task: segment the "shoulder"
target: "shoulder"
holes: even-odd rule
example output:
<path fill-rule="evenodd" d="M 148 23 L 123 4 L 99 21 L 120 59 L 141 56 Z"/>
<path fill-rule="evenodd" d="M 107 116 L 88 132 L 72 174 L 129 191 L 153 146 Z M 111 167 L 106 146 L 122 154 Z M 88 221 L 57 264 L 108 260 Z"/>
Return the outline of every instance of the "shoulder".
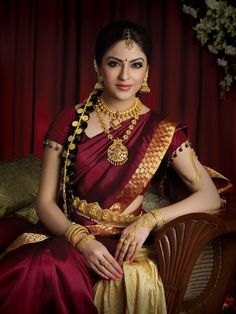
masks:
<path fill-rule="evenodd" d="M 63 145 L 67 136 L 72 121 L 73 121 L 76 111 L 76 110 L 75 106 L 72 106 L 65 109 L 61 111 L 56 115 L 49 128 L 45 136 L 45 138 L 52 140 L 62 145 Z"/>

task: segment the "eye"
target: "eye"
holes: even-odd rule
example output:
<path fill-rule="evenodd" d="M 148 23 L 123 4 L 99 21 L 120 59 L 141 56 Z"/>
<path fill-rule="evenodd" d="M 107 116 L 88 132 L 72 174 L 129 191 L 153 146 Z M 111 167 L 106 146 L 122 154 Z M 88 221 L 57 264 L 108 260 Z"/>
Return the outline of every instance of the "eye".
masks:
<path fill-rule="evenodd" d="M 113 68 L 119 66 L 119 63 L 116 61 L 112 60 L 107 63 L 109 67 Z"/>
<path fill-rule="evenodd" d="M 138 69 L 143 67 L 143 63 L 141 62 L 134 62 L 136 63 L 132 63 L 131 66 L 133 68 L 137 68 Z"/>

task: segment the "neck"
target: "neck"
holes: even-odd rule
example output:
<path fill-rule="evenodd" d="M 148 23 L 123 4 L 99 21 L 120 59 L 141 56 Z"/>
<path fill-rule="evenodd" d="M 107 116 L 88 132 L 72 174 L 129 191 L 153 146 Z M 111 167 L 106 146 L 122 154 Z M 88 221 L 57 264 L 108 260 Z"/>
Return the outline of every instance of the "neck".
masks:
<path fill-rule="evenodd" d="M 114 98 L 109 95 L 104 91 L 102 95 L 102 96 L 104 100 L 107 105 L 108 106 L 113 110 L 118 111 L 122 111 L 127 109 L 133 105 L 135 100 L 135 95 L 130 98 L 126 100 L 122 100 Z"/>

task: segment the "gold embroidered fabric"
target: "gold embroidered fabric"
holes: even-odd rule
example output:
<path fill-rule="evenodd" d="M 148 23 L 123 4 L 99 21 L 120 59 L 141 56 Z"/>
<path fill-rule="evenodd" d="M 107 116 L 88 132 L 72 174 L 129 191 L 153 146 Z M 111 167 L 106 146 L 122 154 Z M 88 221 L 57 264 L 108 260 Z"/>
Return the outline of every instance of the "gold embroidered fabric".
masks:
<path fill-rule="evenodd" d="M 217 182 L 213 182 L 215 183 L 219 194 L 222 194 L 226 192 L 231 191 L 231 190 L 233 187 L 232 183 L 229 181 L 230 180 L 218 172 L 213 169 L 209 167 L 205 166 L 205 168 L 208 173 L 213 180 L 214 181 L 218 180 L 223 182 L 219 183 L 221 184 L 217 184 Z"/>
<path fill-rule="evenodd" d="M 115 203 L 113 206 L 108 209 L 102 209 L 98 203 L 97 202 L 91 203 L 87 203 L 86 199 L 81 201 L 79 197 L 75 197 L 73 203 L 74 207 L 79 214 L 94 221 L 98 223 L 103 224 L 111 225 L 117 227 L 125 227 L 131 223 L 140 216 L 138 215 L 136 216 L 132 214 L 122 214 L 115 210 L 116 205 L 118 210 L 120 209 L 119 204 Z M 139 212 L 140 213 L 141 209 Z"/>
<path fill-rule="evenodd" d="M 49 238 L 49 236 L 43 234 L 29 233 L 24 233 L 21 235 L 12 242 L 3 253 L 1 257 L 2 257 L 9 252 L 13 250 L 17 249 L 17 248 L 30 243 L 35 243 L 43 241 Z"/>
<path fill-rule="evenodd" d="M 99 313 L 100 314 L 142 314 L 146 313 L 151 314 L 167 314 L 165 299 L 164 288 L 158 273 L 157 266 L 152 258 L 152 254 L 150 250 L 142 248 L 136 262 L 129 262 L 127 261 L 123 263 L 123 268 L 124 274 L 122 278 L 117 280 L 100 280 L 96 285 L 94 289 L 94 301 Z"/>
<path fill-rule="evenodd" d="M 160 123 L 151 141 L 145 154 L 143 159 L 130 180 L 121 192 L 117 199 L 120 204 L 122 209 L 125 209 L 143 190 L 152 177 L 156 172 L 170 144 L 174 134 L 175 130 L 177 124 L 163 119 Z"/>

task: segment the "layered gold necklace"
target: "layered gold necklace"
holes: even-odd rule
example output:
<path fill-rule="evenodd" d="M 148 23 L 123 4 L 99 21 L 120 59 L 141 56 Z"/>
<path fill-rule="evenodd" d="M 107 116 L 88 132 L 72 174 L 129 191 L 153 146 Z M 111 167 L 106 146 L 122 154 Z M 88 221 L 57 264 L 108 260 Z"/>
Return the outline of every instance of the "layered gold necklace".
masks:
<path fill-rule="evenodd" d="M 142 104 L 139 98 L 135 98 L 134 104 L 126 110 L 122 111 L 114 111 L 106 104 L 102 98 L 98 98 L 98 104 L 94 106 L 101 126 L 108 139 L 112 142 L 107 151 L 108 160 L 111 164 L 116 165 L 123 165 L 128 159 L 128 150 L 124 143 L 128 138 L 137 123 L 138 119 L 139 119 L 142 106 Z M 132 117 L 131 121 L 127 129 L 121 138 L 114 138 L 110 132 L 103 119 L 102 114 L 107 115 L 111 118 L 110 124 L 114 129 L 116 129 L 121 126 L 121 122 L 128 118 Z M 114 128 L 113 123 L 116 127 Z M 116 124 L 116 119 L 118 121 Z"/>
<path fill-rule="evenodd" d="M 111 120 L 110 121 L 110 125 L 114 130 L 118 129 L 123 121 L 129 118 L 131 118 L 139 115 L 142 105 L 142 104 L 138 98 L 137 99 L 136 97 L 134 102 L 128 109 L 120 111 L 111 109 L 105 102 L 103 98 L 102 97 L 98 97 L 98 101 L 99 107 L 104 114 L 109 116 Z"/>

